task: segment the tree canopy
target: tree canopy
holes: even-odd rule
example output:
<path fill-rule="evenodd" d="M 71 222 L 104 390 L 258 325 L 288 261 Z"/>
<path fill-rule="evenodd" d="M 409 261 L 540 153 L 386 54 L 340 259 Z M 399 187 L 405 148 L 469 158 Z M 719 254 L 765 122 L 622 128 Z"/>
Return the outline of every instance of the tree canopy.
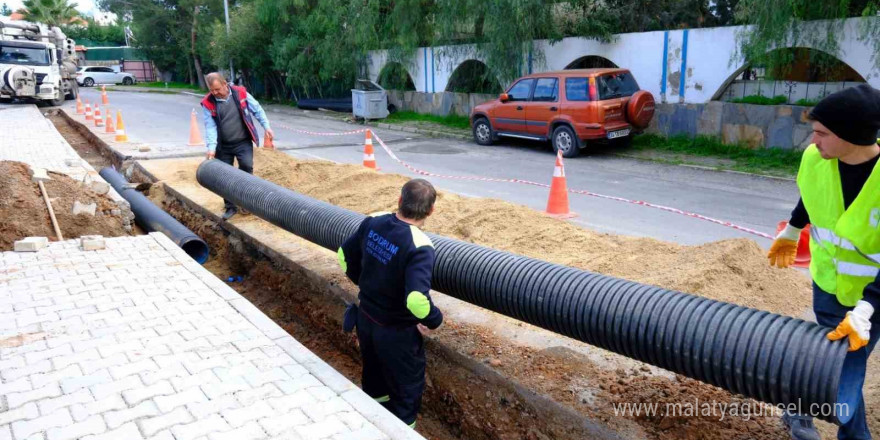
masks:
<path fill-rule="evenodd" d="M 255 87 L 278 99 L 347 96 L 355 78 L 365 73 L 370 50 L 386 49 L 390 60 L 405 66 L 413 64 L 419 47 L 444 47 L 436 52 L 439 63 L 465 51 L 486 62 L 482 80 L 504 84 L 524 73 L 529 57 L 537 70 L 544 62 L 543 53 L 532 42 L 538 38 L 553 42 L 572 35 L 609 42 L 618 33 L 745 24 L 754 24 L 754 29 L 740 36 L 740 53 L 753 63 L 784 64 L 786 55 L 767 55 L 776 47 L 786 47 L 805 38 L 818 39 L 832 58 L 838 51 L 833 22 L 822 23 L 826 32 L 807 32 L 807 21 L 877 14 L 877 0 L 572 0 L 230 0 L 230 30 L 227 34 L 221 0 L 98 0 L 102 8 L 130 18 L 135 45 L 147 52 L 159 68 L 195 83 L 200 71 L 226 67 L 231 60 L 251 88 Z M 864 38 L 872 38 L 880 53 L 880 25 L 864 31 Z"/>
<path fill-rule="evenodd" d="M 67 24 L 80 15 L 76 9 L 77 3 L 69 3 L 68 0 L 24 0 L 23 5 L 25 9 L 24 15 L 26 20 L 34 22 L 38 22 L 53 26 L 58 26 Z"/>

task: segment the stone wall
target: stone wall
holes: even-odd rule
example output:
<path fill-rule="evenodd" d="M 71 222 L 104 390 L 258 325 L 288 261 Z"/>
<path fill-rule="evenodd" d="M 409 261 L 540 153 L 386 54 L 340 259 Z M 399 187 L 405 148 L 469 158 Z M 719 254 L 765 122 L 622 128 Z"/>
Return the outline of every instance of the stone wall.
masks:
<path fill-rule="evenodd" d="M 809 145 L 812 129 L 807 117 L 810 107 L 786 105 L 770 106 L 742 104 L 714 101 L 706 104 L 657 104 L 655 115 L 647 132 L 665 136 L 684 135 L 692 136 L 701 135 L 718 137 L 725 143 L 734 144 L 742 142 L 752 148 L 775 147 L 787 149 L 802 149 Z"/>
<path fill-rule="evenodd" d="M 752 148 L 775 147 L 789 149 L 802 149 L 809 145 L 812 128 L 807 118 L 810 107 L 787 105 L 767 106 L 714 101 L 706 104 L 656 104 L 656 113 L 647 132 L 665 136 L 684 135 L 692 136 L 701 135 L 716 137 L 729 144 L 743 143 Z M 388 101 L 400 110 L 442 116 L 453 114 L 468 117 L 474 106 L 498 98 L 492 94 L 470 94 L 446 92 L 430 93 L 407 91 L 388 90 Z"/>
<path fill-rule="evenodd" d="M 446 92 L 428 93 L 409 91 L 387 90 L 389 104 L 396 106 L 398 110 L 409 111 L 440 116 L 445 116 L 452 114 L 463 116 L 469 116 L 471 110 L 477 105 L 498 98 L 493 94 L 473 94 Z"/>

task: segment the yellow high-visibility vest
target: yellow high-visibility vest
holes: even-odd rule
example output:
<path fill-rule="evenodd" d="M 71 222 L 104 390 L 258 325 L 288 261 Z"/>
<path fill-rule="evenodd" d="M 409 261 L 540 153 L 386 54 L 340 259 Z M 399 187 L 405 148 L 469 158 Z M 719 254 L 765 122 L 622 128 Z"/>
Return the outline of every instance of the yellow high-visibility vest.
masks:
<path fill-rule="evenodd" d="M 804 152 L 798 174 L 797 181 L 803 203 L 810 217 L 810 247 L 811 255 L 810 272 L 815 283 L 825 291 L 836 295 L 839 303 L 845 306 L 853 306 L 862 298 L 865 286 L 874 281 L 880 271 L 880 171 L 876 165 L 857 197 L 848 208 L 844 209 L 842 186 L 837 159 L 824 160 L 815 145 L 810 145 Z"/>

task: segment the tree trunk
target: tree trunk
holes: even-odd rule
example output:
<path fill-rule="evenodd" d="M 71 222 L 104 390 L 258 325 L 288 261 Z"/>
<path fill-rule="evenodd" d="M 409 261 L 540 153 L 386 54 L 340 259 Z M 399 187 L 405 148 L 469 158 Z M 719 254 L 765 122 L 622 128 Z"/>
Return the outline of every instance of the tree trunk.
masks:
<path fill-rule="evenodd" d="M 271 73 L 265 76 L 267 80 L 271 81 L 272 88 L 276 98 L 282 102 L 289 100 L 285 95 L 285 91 L 282 82 L 277 74 Z"/>
<path fill-rule="evenodd" d="M 193 74 L 193 64 L 188 62 L 187 63 L 187 82 L 191 85 L 196 85 L 197 83 Z"/>
<path fill-rule="evenodd" d="M 198 5 L 194 7 L 191 35 L 191 54 L 193 59 L 196 75 L 200 89 L 207 89 L 204 77 L 198 56 L 196 53 L 197 29 L 197 18 L 199 11 Z"/>

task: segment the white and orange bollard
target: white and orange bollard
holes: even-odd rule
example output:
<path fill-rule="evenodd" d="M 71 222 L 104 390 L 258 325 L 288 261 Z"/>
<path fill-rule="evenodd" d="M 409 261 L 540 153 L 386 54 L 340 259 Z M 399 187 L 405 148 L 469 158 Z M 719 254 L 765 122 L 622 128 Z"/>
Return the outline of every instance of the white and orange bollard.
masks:
<path fill-rule="evenodd" d="M 567 186 L 562 155 L 561 150 L 557 154 L 553 177 L 551 184 L 550 192 L 546 209 L 546 214 L 558 218 L 569 218 L 577 216 L 570 211 Z"/>
<path fill-rule="evenodd" d="M 118 142 L 128 142 L 128 138 L 125 132 L 125 129 L 122 117 L 121 110 L 118 110 L 117 113 L 116 123 L 116 127 L 115 134 L 116 132 L 115 141 Z"/>
<path fill-rule="evenodd" d="M 367 128 L 365 138 L 365 144 L 363 158 L 363 166 L 371 169 L 378 170 L 373 147 L 371 130 Z"/>
<path fill-rule="evenodd" d="M 113 120 L 111 114 L 112 113 L 108 110 L 106 113 L 105 129 L 104 133 L 107 134 L 115 134 L 116 131 L 114 125 Z"/>
<path fill-rule="evenodd" d="M 95 107 L 94 116 L 94 125 L 97 127 L 103 127 L 104 125 L 104 121 L 101 113 L 100 106 L 96 105 Z"/>
<path fill-rule="evenodd" d="M 196 112 L 194 108 L 191 113 L 190 130 L 188 146 L 203 146 L 206 144 L 203 140 L 198 127 Z"/>

